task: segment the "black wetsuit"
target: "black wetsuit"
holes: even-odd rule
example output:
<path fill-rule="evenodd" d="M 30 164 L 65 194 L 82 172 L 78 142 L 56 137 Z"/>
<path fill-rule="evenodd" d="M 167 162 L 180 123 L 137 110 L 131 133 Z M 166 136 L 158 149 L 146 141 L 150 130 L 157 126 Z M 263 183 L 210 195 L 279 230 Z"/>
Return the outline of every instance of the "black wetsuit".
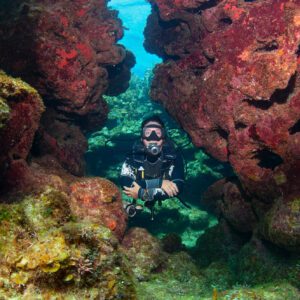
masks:
<path fill-rule="evenodd" d="M 161 189 L 162 181 L 165 179 L 173 182 L 178 186 L 179 193 L 182 191 L 184 183 L 184 168 L 182 156 L 177 152 L 173 144 L 170 140 L 166 140 L 163 144 L 161 153 L 156 156 L 151 156 L 145 152 L 142 142 L 137 142 L 134 146 L 131 154 L 128 155 L 122 167 L 120 180 L 122 186 L 131 187 L 134 181 L 141 186 L 138 195 L 140 199 L 153 202 L 157 200 L 161 201 L 171 197 L 166 192 Z"/>

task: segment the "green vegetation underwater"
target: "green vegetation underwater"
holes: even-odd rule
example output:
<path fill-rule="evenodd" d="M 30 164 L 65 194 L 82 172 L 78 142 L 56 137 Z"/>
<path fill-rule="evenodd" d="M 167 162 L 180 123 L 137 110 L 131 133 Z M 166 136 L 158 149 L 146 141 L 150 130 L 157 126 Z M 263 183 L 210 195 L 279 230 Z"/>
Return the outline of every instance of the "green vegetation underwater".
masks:
<path fill-rule="evenodd" d="M 141 0 L 0 0 L 0 299 L 50 300 L 109 299 L 163 300 L 300 300 L 300 0 Z M 140 140 L 142 120 L 152 115 L 158 115 L 166 126 L 166 131 L 184 162 L 185 179 L 184 190 L 180 195 L 155 204 L 153 218 L 142 200 L 136 200 L 143 209 L 131 218 L 124 209 L 124 204 L 133 200 L 122 191 L 120 175 L 123 162 L 132 151 L 133 144 Z"/>

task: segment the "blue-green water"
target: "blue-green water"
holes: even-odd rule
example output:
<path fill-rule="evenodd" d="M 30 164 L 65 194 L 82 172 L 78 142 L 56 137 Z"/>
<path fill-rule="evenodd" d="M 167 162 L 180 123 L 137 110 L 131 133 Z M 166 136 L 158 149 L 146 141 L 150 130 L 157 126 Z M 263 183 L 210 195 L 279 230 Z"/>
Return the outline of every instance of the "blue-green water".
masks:
<path fill-rule="evenodd" d="M 144 0 L 111 0 L 108 5 L 114 9 L 117 9 L 119 12 L 119 18 L 122 19 L 123 25 L 126 29 L 124 31 L 124 35 L 123 39 L 118 42 L 124 45 L 128 49 L 132 51 L 136 57 L 136 64 L 132 71 L 136 76 L 143 77 L 146 71 L 153 68 L 154 65 L 162 61 L 160 58 L 145 51 L 143 46 L 144 38 L 143 31 L 146 25 L 147 18 L 151 11 L 151 7 L 148 1 Z"/>

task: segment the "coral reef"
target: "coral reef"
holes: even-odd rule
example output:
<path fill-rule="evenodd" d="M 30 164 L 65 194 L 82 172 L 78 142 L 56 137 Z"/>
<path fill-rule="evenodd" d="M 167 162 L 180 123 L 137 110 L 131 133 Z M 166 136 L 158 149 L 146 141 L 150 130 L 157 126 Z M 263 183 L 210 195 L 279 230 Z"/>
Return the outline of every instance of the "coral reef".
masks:
<path fill-rule="evenodd" d="M 5 4 L 6 14 L 0 23 L 1 39 L 0 53 L 1 55 L 0 64 L 2 68 L 14 76 L 18 76 L 36 88 L 49 105 L 53 105 L 61 111 L 75 114 L 79 117 L 84 119 L 82 126 L 102 125 L 106 117 L 107 111 L 106 105 L 102 98 L 110 83 L 111 68 L 115 73 L 123 73 L 122 80 L 127 82 L 130 77 L 129 71 L 134 63 L 122 63 L 130 55 L 123 46 L 115 44 L 123 35 L 123 30 L 121 22 L 117 17 L 117 11 L 107 10 L 107 2 L 103 0 L 99 1 L 94 0 L 89 2 L 77 0 L 71 2 L 57 1 L 54 6 L 53 1 L 42 1 L 31 0 L 31 1 Z M 123 89 L 118 88 L 120 93 L 126 89 L 126 83 Z"/>
<path fill-rule="evenodd" d="M 0 76 L 1 122 L 1 130 L 0 141 L 1 145 L 0 152 L 0 180 L 1 188 L 7 188 L 11 185 L 17 185 L 19 181 L 21 181 L 26 174 L 26 159 L 30 151 L 35 133 L 39 125 L 41 115 L 44 110 L 44 105 L 37 91 L 21 80 L 7 76 L 4 72 L 0 72 Z M 5 181 L 1 179 L 5 177 Z"/>
<path fill-rule="evenodd" d="M 221 161 L 228 161 L 233 168 L 240 183 L 235 185 L 226 184 L 218 206 L 221 215 L 240 231 L 254 231 L 258 227 L 262 236 L 273 243 L 288 250 L 298 251 L 300 246 L 299 226 L 300 216 L 297 212 L 297 200 L 300 194 L 298 177 L 300 168 L 299 151 L 299 122 L 300 116 L 299 95 L 299 46 L 300 40 L 299 3 L 291 0 L 277 1 L 239 1 L 235 0 L 213 1 L 175 1 L 151 0 L 153 8 L 145 32 L 147 49 L 161 56 L 166 62 L 156 67 L 151 93 L 153 99 L 162 103 L 190 135 L 195 145 L 206 149 L 209 154 Z"/>
<path fill-rule="evenodd" d="M 118 242 L 110 230 L 98 224 L 86 221 L 78 222 L 74 221 L 68 202 L 68 198 L 66 194 L 52 188 L 48 188 L 43 193 L 35 195 L 29 195 L 17 204 L 0 204 L 0 250 L 1 254 L 0 289 L 1 297 L 20 299 L 45 299 L 49 297 L 61 298 L 70 297 L 74 299 L 103 299 L 116 299 L 116 297 L 124 297 L 128 299 L 136 299 L 133 284 L 126 266 L 122 261 L 122 255 L 117 249 Z"/>
<path fill-rule="evenodd" d="M 36 156 L 52 155 L 64 168 L 74 175 L 83 177 L 85 170 L 84 156 L 87 146 L 83 132 L 102 127 L 107 117 L 108 107 L 102 96 L 106 93 L 115 95 L 126 90 L 130 79 L 130 70 L 135 62 L 134 55 L 116 42 L 123 36 L 123 27 L 116 11 L 108 9 L 106 0 L 88 2 L 80 0 L 72 1 L 44 1 L 28 0 L 2 3 L 0 27 L 1 36 L 0 41 L 0 65 L 8 74 L 19 77 L 35 88 L 42 97 L 46 107 L 34 144 L 32 154 Z M 6 114 L 4 104 L 1 98 L 0 128 L 2 129 Z M 24 177 L 28 177 L 28 173 L 20 163 L 15 168 Z"/>
<path fill-rule="evenodd" d="M 70 193 L 70 203 L 73 214 L 79 218 L 91 220 L 95 223 L 101 223 L 112 230 L 121 241 L 125 231 L 127 223 L 127 215 L 123 209 L 121 194 L 117 186 L 116 186 L 110 181 L 103 178 L 84 178 L 70 185 L 71 192 Z"/>
<path fill-rule="evenodd" d="M 134 64 L 134 56 L 116 42 L 122 35 L 122 28 L 116 12 L 107 10 L 105 1 L 91 1 L 87 3 L 80 0 L 73 2 L 33 1 L 1 2 L 1 13 L 0 29 L 1 33 L 0 60 L 1 67 L 9 73 L 23 78 L 16 79 L 0 73 L 0 166 L 1 201 L 0 208 L 0 252 L 1 260 L 0 283 L 0 297 L 7 299 L 46 299 L 50 298 L 95 299 L 135 299 L 135 290 L 127 267 L 118 248 L 118 241 L 124 233 L 126 226 L 126 216 L 122 208 L 121 195 L 117 187 L 107 180 L 99 178 L 77 178 L 84 175 L 85 164 L 83 158 L 87 145 L 82 129 L 100 126 L 106 118 L 107 106 L 101 96 L 116 79 L 121 82 L 130 78 L 129 70 Z M 39 95 L 43 96 L 47 111 L 41 117 L 45 107 Z M 124 83 L 117 91 L 121 92 L 128 87 Z M 36 90 L 22 80 L 31 84 Z"/>
<path fill-rule="evenodd" d="M 221 161 L 232 165 L 237 177 L 227 178 L 226 164 L 221 164 L 193 146 L 172 119 L 168 119 L 170 136 L 179 143 L 189 160 L 187 182 L 194 186 L 184 197 L 194 205 L 191 209 L 183 208 L 175 198 L 157 207 L 156 222 L 151 222 L 146 208 L 129 226 L 146 225 L 150 230 L 134 227 L 126 233 L 127 218 L 122 207 L 122 196 L 117 186 L 105 178 L 80 177 L 85 173 L 84 155 L 87 145 L 83 132 L 101 127 L 108 112 L 108 107 L 102 96 L 106 93 L 108 103 L 116 108 L 108 116 L 107 127 L 90 135 L 88 157 L 90 174 L 116 179 L 120 163 L 139 133 L 137 122 L 142 120 L 150 110 L 161 115 L 165 113 L 159 106 L 148 102 L 149 75 L 143 80 L 133 80 L 128 91 L 121 96 L 116 96 L 127 88 L 134 56 L 122 46 L 116 44 L 124 32 L 116 11 L 107 10 L 107 1 L 4 1 L 0 1 L 0 66 L 8 73 L 23 79 L 15 79 L 0 72 L 0 265 L 0 298 L 9 299 L 218 299 L 299 299 L 299 210 L 299 84 L 298 63 L 300 35 L 299 4 L 295 1 L 263 1 L 151 0 L 153 12 L 148 21 L 146 47 L 162 56 L 166 63 L 156 67 L 151 96 L 161 102 L 190 135 L 196 146 L 205 148 L 208 153 Z M 216 181 L 203 197 L 201 205 L 218 218 L 219 223 L 206 212 L 199 210 L 199 201 L 206 187 Z M 114 141 L 114 137 L 126 139 L 124 144 Z M 114 159 L 108 162 L 112 167 L 107 169 L 107 157 Z"/>

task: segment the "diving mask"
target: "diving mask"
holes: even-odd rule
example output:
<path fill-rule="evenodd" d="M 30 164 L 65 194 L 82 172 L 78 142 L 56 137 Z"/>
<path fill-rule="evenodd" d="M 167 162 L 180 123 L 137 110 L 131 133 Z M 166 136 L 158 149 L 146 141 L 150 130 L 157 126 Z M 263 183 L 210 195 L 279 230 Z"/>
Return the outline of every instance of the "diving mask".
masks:
<path fill-rule="evenodd" d="M 143 129 L 142 135 L 143 139 L 147 140 L 148 141 L 159 141 L 163 139 L 163 131 L 161 127 L 156 125 L 148 125 L 150 126 L 145 126 Z"/>

